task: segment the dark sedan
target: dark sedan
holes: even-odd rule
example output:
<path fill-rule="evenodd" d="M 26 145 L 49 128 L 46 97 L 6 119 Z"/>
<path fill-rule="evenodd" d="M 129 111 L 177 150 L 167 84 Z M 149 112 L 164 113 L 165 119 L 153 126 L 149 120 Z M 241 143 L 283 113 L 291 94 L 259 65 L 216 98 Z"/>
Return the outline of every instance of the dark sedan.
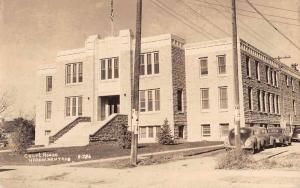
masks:
<path fill-rule="evenodd" d="M 281 146 L 286 146 L 291 144 L 291 137 L 287 134 L 286 133 L 284 129 L 279 127 L 270 127 L 272 128 L 268 128 L 267 131 L 270 137 L 274 139 L 276 143 L 277 144 Z"/>

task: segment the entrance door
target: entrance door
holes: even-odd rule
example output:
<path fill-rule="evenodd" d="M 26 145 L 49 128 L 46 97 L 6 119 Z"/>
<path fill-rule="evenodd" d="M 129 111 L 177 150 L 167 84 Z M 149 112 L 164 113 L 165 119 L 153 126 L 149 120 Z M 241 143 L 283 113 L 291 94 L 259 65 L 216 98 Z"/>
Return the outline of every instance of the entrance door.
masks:
<path fill-rule="evenodd" d="M 181 125 L 179 126 L 178 127 L 178 137 L 183 139 L 184 131 L 184 127 L 185 126 Z"/>
<path fill-rule="evenodd" d="M 100 97 L 100 103 L 97 104 L 100 105 L 100 109 L 98 105 L 98 110 L 100 110 L 100 114 L 99 112 L 97 113 L 101 115 L 100 116 L 101 120 L 103 120 L 107 118 L 109 116 L 113 114 L 121 112 L 120 111 L 120 97 L 117 95 L 113 95 L 115 96 L 104 96 Z"/>

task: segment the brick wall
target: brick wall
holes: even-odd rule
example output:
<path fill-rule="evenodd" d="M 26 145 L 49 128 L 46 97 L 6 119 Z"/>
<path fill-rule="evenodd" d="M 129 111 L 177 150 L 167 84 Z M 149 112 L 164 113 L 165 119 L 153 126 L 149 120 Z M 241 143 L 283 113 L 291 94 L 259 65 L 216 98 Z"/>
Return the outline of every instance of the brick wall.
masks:
<path fill-rule="evenodd" d="M 178 138 L 178 134 L 179 134 L 178 130 L 178 126 L 184 126 L 184 133 L 183 138 L 186 139 L 187 137 L 187 127 L 186 96 L 186 82 L 185 61 L 185 54 L 184 50 L 178 47 L 173 46 L 172 49 L 172 73 L 173 93 L 173 102 L 174 122 L 174 134 L 175 138 Z M 178 105 L 177 92 L 178 89 L 182 89 L 183 107 L 182 105 L 183 111 L 179 112 L 177 108 Z"/>

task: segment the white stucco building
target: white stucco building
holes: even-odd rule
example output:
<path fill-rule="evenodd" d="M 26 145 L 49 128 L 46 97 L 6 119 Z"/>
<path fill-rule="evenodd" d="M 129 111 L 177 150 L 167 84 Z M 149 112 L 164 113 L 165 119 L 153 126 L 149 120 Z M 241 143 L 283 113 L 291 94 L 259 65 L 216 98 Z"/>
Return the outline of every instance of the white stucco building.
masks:
<path fill-rule="evenodd" d="M 140 113 L 139 142 L 156 142 L 156 134 L 166 118 L 176 138 L 192 141 L 207 140 L 223 140 L 229 129 L 234 126 L 234 111 L 232 45 L 230 38 L 220 40 L 189 44 L 185 43 L 184 39 L 171 34 L 142 38 L 142 43 L 140 71 Z M 97 135 L 99 130 L 115 121 L 130 125 L 132 96 L 131 86 L 134 57 L 134 39 L 130 30 L 121 30 L 118 36 L 103 38 L 97 35 L 88 37 L 83 48 L 59 52 L 55 64 L 40 67 L 37 73 L 38 87 L 38 93 L 36 117 L 36 144 L 48 145 L 50 136 L 50 143 L 54 145 L 85 145 L 89 143 L 91 135 Z M 244 109 L 245 99 L 243 89 L 240 89 L 241 124 L 245 126 Z M 244 85 L 242 77 L 243 61 L 239 61 L 240 87 Z M 118 119 L 119 115 L 126 118 L 122 120 Z"/>

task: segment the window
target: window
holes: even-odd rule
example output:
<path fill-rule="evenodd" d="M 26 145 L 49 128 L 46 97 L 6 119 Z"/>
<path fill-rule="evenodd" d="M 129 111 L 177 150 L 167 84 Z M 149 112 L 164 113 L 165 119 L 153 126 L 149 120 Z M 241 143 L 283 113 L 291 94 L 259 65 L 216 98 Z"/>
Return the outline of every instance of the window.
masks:
<path fill-rule="evenodd" d="M 108 79 L 112 79 L 112 59 L 108 59 Z"/>
<path fill-rule="evenodd" d="M 153 138 L 154 136 L 154 132 L 153 131 L 154 127 L 149 126 L 148 129 L 148 138 Z"/>
<path fill-rule="evenodd" d="M 139 96 L 140 100 L 140 112 L 145 112 L 146 110 L 146 102 L 145 91 L 140 91 L 140 98 Z"/>
<path fill-rule="evenodd" d="M 75 96 L 71 97 L 66 97 L 65 100 L 65 113 L 67 117 L 70 116 L 81 116 L 83 114 L 82 109 L 83 109 L 82 104 L 83 106 L 82 101 L 82 96 Z"/>
<path fill-rule="evenodd" d="M 50 101 L 46 101 L 46 108 L 45 119 L 51 119 L 52 107 L 52 102 Z"/>
<path fill-rule="evenodd" d="M 158 74 L 159 72 L 159 54 L 160 53 L 156 52 L 154 54 L 154 74 Z"/>
<path fill-rule="evenodd" d="M 83 68 L 82 63 L 79 63 L 78 66 L 78 81 L 81 82 L 83 81 Z"/>
<path fill-rule="evenodd" d="M 272 103 L 273 111 L 272 109 L 273 113 L 278 113 L 276 111 L 277 107 L 276 109 L 276 103 L 275 94 L 272 94 Z"/>
<path fill-rule="evenodd" d="M 248 56 L 246 56 L 246 72 L 248 77 L 251 77 L 251 64 L 250 57 Z"/>
<path fill-rule="evenodd" d="M 228 100 L 227 91 L 227 87 L 219 87 L 219 91 L 220 105 L 220 109 L 227 109 L 228 107 Z"/>
<path fill-rule="evenodd" d="M 158 89 L 153 89 L 149 90 L 141 90 L 139 95 L 140 95 L 139 99 L 140 107 L 140 112 L 153 111 L 159 111 L 160 109 L 160 90 Z"/>
<path fill-rule="evenodd" d="M 273 70 L 272 69 L 268 69 L 270 70 L 270 75 L 269 73 L 270 79 L 270 84 L 274 85 L 273 74 Z"/>
<path fill-rule="evenodd" d="M 153 111 L 153 103 L 152 90 L 149 90 L 148 93 L 148 111 Z"/>
<path fill-rule="evenodd" d="M 46 76 L 46 91 L 48 92 L 52 91 L 52 76 Z"/>
<path fill-rule="evenodd" d="M 209 90 L 208 88 L 205 88 L 201 89 L 201 109 L 209 109 Z"/>
<path fill-rule="evenodd" d="M 119 78 L 119 62 L 118 58 L 114 58 L 114 78 Z"/>
<path fill-rule="evenodd" d="M 210 124 L 202 124 L 201 127 L 202 131 L 202 135 L 203 137 L 207 137 L 211 136 Z"/>
<path fill-rule="evenodd" d="M 147 56 L 147 75 L 153 74 L 152 73 L 152 64 L 151 57 L 151 53 L 148 53 Z"/>
<path fill-rule="evenodd" d="M 274 83 L 277 88 L 278 86 L 278 82 L 277 73 L 278 72 L 274 71 Z"/>
<path fill-rule="evenodd" d="M 140 55 L 140 75 L 145 75 L 145 66 L 144 55 L 142 55 L 144 54 Z"/>
<path fill-rule="evenodd" d="M 183 110 L 183 96 L 182 93 L 183 95 L 183 90 L 182 89 L 178 89 L 177 92 L 177 111 L 182 112 Z"/>
<path fill-rule="evenodd" d="M 266 110 L 265 97 L 265 93 L 263 90 L 262 95 L 262 105 L 261 103 L 262 107 L 262 111 L 265 112 Z"/>
<path fill-rule="evenodd" d="M 250 87 L 248 87 L 248 104 L 249 110 L 253 110 L 253 105 L 252 92 L 252 88 Z"/>
<path fill-rule="evenodd" d="M 69 83 L 71 83 L 71 64 L 67 64 L 66 67 L 66 81 L 67 85 Z"/>
<path fill-rule="evenodd" d="M 200 76 L 203 76 L 208 75 L 208 65 L 207 58 L 200 58 Z"/>
<path fill-rule="evenodd" d="M 229 124 L 227 123 L 221 123 L 220 126 L 220 133 L 221 137 L 228 136 L 229 130 Z"/>
<path fill-rule="evenodd" d="M 289 86 L 289 82 L 288 75 L 285 75 L 286 85 L 287 86 Z"/>
<path fill-rule="evenodd" d="M 106 76 L 106 64 L 104 59 L 102 59 L 101 62 L 101 80 L 105 80 Z"/>
<path fill-rule="evenodd" d="M 269 83 L 269 65 L 268 67 L 266 64 L 265 69 L 266 73 L 265 71 L 266 75 L 265 74 L 266 77 L 266 82 Z"/>
<path fill-rule="evenodd" d="M 84 81 L 83 80 L 83 71 L 82 73 L 83 67 L 82 62 L 77 62 L 79 63 L 74 63 L 66 64 L 65 67 L 65 76 L 66 84 L 72 83 L 76 83 Z"/>
<path fill-rule="evenodd" d="M 255 63 L 256 67 L 256 79 L 259 80 L 260 80 L 260 64 L 257 60 Z"/>
<path fill-rule="evenodd" d="M 296 108 L 296 102 L 297 101 L 293 100 L 293 110 L 295 117 L 297 115 Z"/>
<path fill-rule="evenodd" d="M 45 136 L 49 136 L 51 132 L 50 130 L 45 130 L 45 134 L 44 132 Z"/>
<path fill-rule="evenodd" d="M 294 81 L 292 77 L 290 78 L 291 82 L 292 91 L 296 91 L 294 89 Z"/>
<path fill-rule="evenodd" d="M 277 95 L 276 98 L 277 114 L 280 114 L 280 102 L 279 95 Z"/>
<path fill-rule="evenodd" d="M 261 91 L 259 90 L 257 90 L 257 97 L 258 107 L 258 111 L 261 111 L 261 103 L 260 99 Z"/>
<path fill-rule="evenodd" d="M 146 138 L 146 127 L 140 127 L 140 138 Z"/>
<path fill-rule="evenodd" d="M 226 74 L 226 59 L 225 55 L 221 55 L 223 56 L 217 56 L 218 61 L 219 73 L 220 74 Z"/>
<path fill-rule="evenodd" d="M 267 96 L 267 100 L 268 112 L 270 113 L 271 112 L 270 99 L 270 93 L 268 93 Z"/>
<path fill-rule="evenodd" d="M 100 62 L 100 70 L 101 68 L 100 75 L 101 73 L 100 78 L 101 80 L 112 79 L 118 79 L 119 77 L 119 61 L 118 57 L 112 57 L 114 58 L 109 58 L 101 59 Z"/>

